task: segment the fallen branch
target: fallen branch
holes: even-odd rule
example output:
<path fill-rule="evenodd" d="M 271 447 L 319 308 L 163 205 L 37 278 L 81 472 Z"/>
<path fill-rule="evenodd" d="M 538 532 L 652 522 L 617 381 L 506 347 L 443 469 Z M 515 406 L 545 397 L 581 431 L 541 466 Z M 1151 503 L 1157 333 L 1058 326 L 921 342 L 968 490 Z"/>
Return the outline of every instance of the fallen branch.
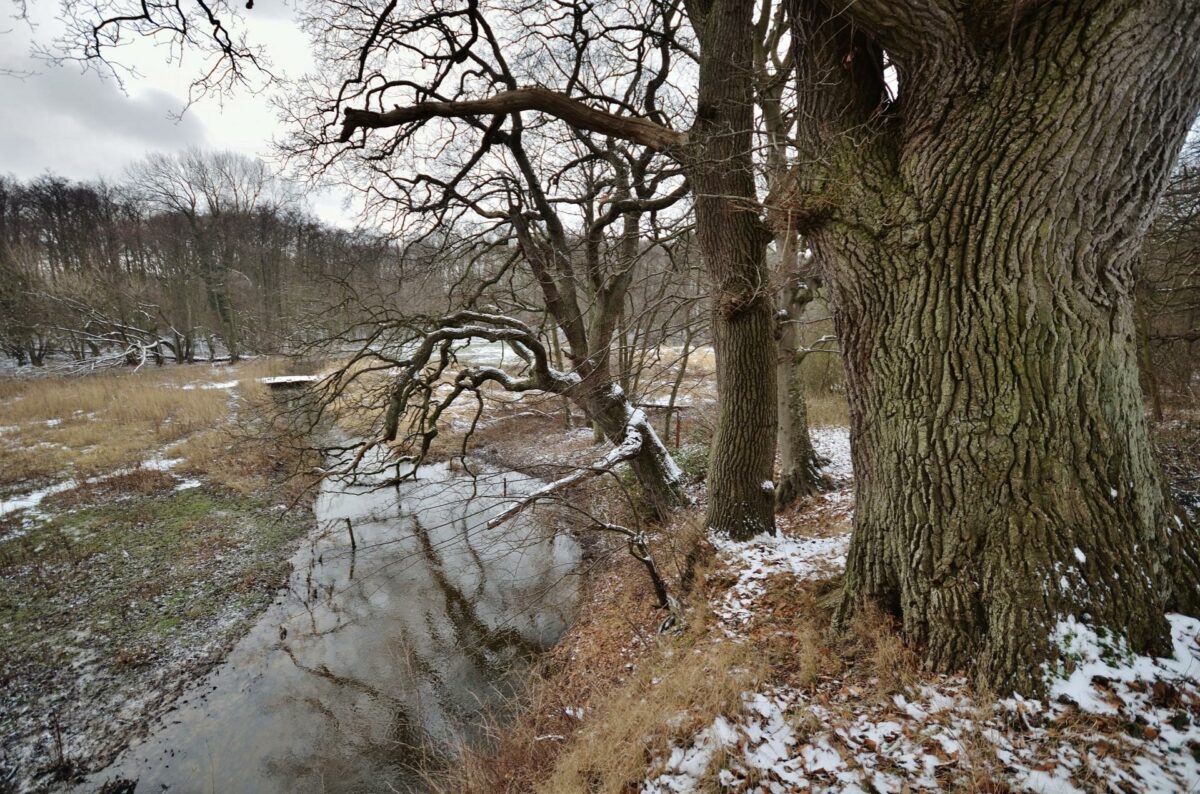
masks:
<path fill-rule="evenodd" d="M 610 451 L 605 456 L 589 467 L 581 468 L 566 476 L 545 485 L 519 500 L 488 522 L 487 528 L 493 529 L 539 501 L 546 498 L 565 488 L 590 478 L 609 472 L 617 464 L 632 459 L 640 453 L 643 441 L 642 433 L 633 426 L 628 426 L 622 443 Z"/>

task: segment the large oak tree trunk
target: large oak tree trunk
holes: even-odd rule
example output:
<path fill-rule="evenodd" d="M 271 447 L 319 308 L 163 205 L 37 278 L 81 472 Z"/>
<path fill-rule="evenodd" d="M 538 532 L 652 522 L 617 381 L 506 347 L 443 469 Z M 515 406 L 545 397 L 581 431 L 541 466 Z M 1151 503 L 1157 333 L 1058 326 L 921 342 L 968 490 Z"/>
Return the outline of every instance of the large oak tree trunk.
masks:
<path fill-rule="evenodd" d="M 688 172 L 694 190 L 697 236 L 711 282 L 712 326 L 716 358 L 719 416 L 712 444 L 708 481 L 709 503 L 707 525 L 740 540 L 774 530 L 774 487 L 772 483 L 776 426 L 776 360 L 772 300 L 768 283 L 766 252 L 770 234 L 760 216 L 753 171 L 751 131 L 753 127 L 752 54 L 753 0 L 716 0 L 708 8 L 698 31 L 702 49 L 696 122 L 690 133 L 694 149 L 690 154 Z"/>
<path fill-rule="evenodd" d="M 841 617 L 872 601 L 895 613 L 934 671 L 972 669 L 995 690 L 1037 692 L 1060 654 L 1050 639 L 1057 624 L 1071 617 L 1111 630 L 1138 652 L 1170 650 L 1166 609 L 1197 609 L 1200 568 L 1196 536 L 1172 510 L 1151 452 L 1138 378 L 1132 271 L 1148 219 L 1200 100 L 1200 7 L 1193 3 L 1096 0 L 1046 5 L 1033 12 L 994 52 L 964 49 L 938 83 L 931 82 L 899 108 L 903 144 L 857 164 L 868 176 L 853 208 L 812 224 L 810 240 L 826 264 L 847 374 L 858 497 Z"/>

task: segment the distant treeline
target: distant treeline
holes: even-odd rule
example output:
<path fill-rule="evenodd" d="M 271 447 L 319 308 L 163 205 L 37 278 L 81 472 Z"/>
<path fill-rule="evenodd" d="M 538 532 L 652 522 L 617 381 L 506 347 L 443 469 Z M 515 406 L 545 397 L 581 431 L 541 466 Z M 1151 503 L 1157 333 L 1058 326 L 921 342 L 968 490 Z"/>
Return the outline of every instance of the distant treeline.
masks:
<path fill-rule="evenodd" d="M 154 156 L 132 167 L 120 182 L 75 182 L 48 174 L 28 182 L 0 176 L 0 349 L 18 366 L 42 366 L 51 360 L 88 368 L 106 364 L 183 362 L 286 350 L 295 315 L 319 309 L 327 279 L 343 279 L 352 272 L 378 277 L 394 263 L 396 249 L 381 237 L 332 227 L 309 216 L 290 187 L 273 176 L 262 162 L 233 154 L 191 151 L 175 157 Z"/>

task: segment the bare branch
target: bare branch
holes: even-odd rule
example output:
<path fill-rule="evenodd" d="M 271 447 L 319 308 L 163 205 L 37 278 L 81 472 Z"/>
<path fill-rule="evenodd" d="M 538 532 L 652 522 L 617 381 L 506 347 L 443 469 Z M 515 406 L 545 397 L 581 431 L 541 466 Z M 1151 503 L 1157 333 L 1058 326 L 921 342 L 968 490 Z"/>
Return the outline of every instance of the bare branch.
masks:
<path fill-rule="evenodd" d="M 537 502 L 551 496 L 565 488 L 585 480 L 608 472 L 619 463 L 633 459 L 641 452 L 643 441 L 642 433 L 632 425 L 627 426 L 625 439 L 622 443 L 611 450 L 602 458 L 589 467 L 579 469 L 538 489 L 519 500 L 489 521 L 486 527 L 495 528 Z"/>
<path fill-rule="evenodd" d="M 346 108 L 340 142 L 348 142 L 357 128 L 373 129 L 394 127 L 435 118 L 457 118 L 536 111 L 556 117 L 578 128 L 628 140 L 658 151 L 676 150 L 687 142 L 687 135 L 645 119 L 618 115 L 594 108 L 557 92 L 538 87 L 532 87 L 501 92 L 487 99 L 444 102 L 425 102 L 405 108 L 397 107 L 390 111 L 383 112 Z"/>

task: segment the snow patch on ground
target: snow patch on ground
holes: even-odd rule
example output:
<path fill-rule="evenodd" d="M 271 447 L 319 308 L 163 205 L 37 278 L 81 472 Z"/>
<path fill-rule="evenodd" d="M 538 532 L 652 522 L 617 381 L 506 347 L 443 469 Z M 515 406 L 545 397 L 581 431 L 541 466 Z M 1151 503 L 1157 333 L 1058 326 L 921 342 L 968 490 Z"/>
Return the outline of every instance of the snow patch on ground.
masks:
<path fill-rule="evenodd" d="M 741 713 L 722 717 L 656 762 L 640 790 L 645 794 L 678 794 L 710 790 L 713 779 L 729 792 L 892 792 L 958 790 L 999 777 L 1014 790 L 1045 793 L 1094 791 L 1133 792 L 1193 792 L 1200 781 L 1200 620 L 1169 614 L 1175 648 L 1172 658 L 1129 657 L 1125 662 L 1104 661 L 1111 648 L 1091 632 L 1072 625 L 1072 647 L 1084 655 L 1076 669 L 1053 684 L 1051 702 L 1013 697 L 999 701 L 976 701 L 964 679 L 947 676 L 888 698 L 835 679 L 822 679 L 810 693 L 776 686 L 744 693 Z M 1055 701 L 1065 695 L 1079 705 Z"/>
<path fill-rule="evenodd" d="M 1062 620 L 1051 636 L 1067 661 L 1065 668 L 1049 672 L 1047 701 L 1012 696 L 1001 700 L 976 698 L 966 679 L 954 676 L 929 677 L 888 698 L 863 682 L 823 676 L 808 690 L 771 686 L 743 693 L 741 711 L 720 716 L 688 740 L 653 761 L 640 789 L 643 794 L 680 794 L 718 789 L 729 792 L 900 792 L 974 789 L 985 784 L 1047 794 L 1093 791 L 1132 792 L 1194 792 L 1200 790 L 1200 620 L 1169 614 L 1174 654 L 1158 659 L 1131 654 L 1123 642 L 1072 618 Z M 713 607 L 721 629 L 730 638 L 744 637 L 771 576 L 785 575 L 808 580 L 827 576 L 844 567 L 849 534 L 827 537 L 761 536 L 742 544 L 715 535 L 711 540 L 735 582 Z M 825 471 L 843 489 L 820 497 L 813 509 L 844 517 L 853 506 L 848 434 L 843 427 L 813 430 L 816 451 L 831 460 Z"/>
<path fill-rule="evenodd" d="M 46 518 L 38 510 L 41 502 L 49 496 L 71 490 L 79 486 L 80 482 L 73 478 L 61 482 L 6 498 L 0 496 L 0 517 L 22 510 L 28 511 L 28 517 L 37 519 Z M 184 462 L 183 458 L 168 458 L 163 450 L 141 462 L 138 467 L 132 468 L 120 468 L 108 474 L 90 477 L 83 481 L 87 484 L 94 484 L 118 476 L 129 474 L 138 468 L 152 471 L 168 472 Z M 201 484 L 198 480 L 184 479 L 176 486 L 175 490 L 181 490 L 197 487 Z M 24 533 L 18 533 L 9 537 L 19 536 Z"/>
<path fill-rule="evenodd" d="M 748 623 L 753 615 L 754 603 L 765 590 L 767 578 L 784 573 L 804 579 L 828 575 L 844 568 L 849 536 L 844 534 L 826 538 L 776 536 L 760 535 L 747 542 L 732 541 L 725 537 L 715 536 L 711 540 L 718 553 L 737 577 L 737 581 L 728 591 L 715 610 L 720 621 L 729 629 Z"/>
<path fill-rule="evenodd" d="M 148 470 L 161 471 L 165 472 L 170 470 L 184 462 L 184 458 L 168 458 L 159 453 L 147 459 L 141 463 L 140 468 Z M 129 473 L 126 469 L 120 473 Z"/>
<path fill-rule="evenodd" d="M 46 497 L 75 488 L 77 484 L 75 480 L 69 480 L 31 491 L 8 498 L 0 498 L 0 517 L 19 510 L 35 510 Z"/>
<path fill-rule="evenodd" d="M 847 427 L 829 427 L 810 428 L 810 436 L 815 452 L 827 461 L 821 471 L 832 480 L 835 485 L 841 486 L 849 483 L 853 477 L 849 431 Z"/>
<path fill-rule="evenodd" d="M 199 383 L 189 383 L 180 387 L 184 390 L 193 390 L 197 389 L 206 390 L 227 390 L 232 389 L 238 386 L 239 380 L 233 380 L 231 381 Z"/>

